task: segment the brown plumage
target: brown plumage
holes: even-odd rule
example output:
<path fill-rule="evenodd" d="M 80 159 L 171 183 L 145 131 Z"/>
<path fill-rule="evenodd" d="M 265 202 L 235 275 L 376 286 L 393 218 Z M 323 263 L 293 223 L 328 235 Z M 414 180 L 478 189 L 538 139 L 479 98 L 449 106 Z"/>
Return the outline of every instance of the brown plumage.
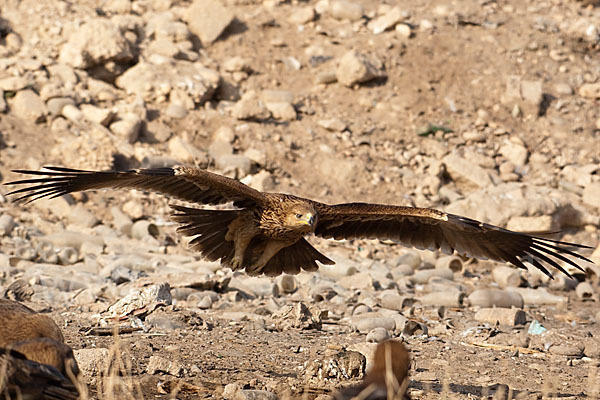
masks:
<path fill-rule="evenodd" d="M 52 366 L 35 362 L 30 360 L 23 354 L 15 350 L 0 348 L 0 397 L 10 399 L 37 400 L 64 400 L 77 399 L 79 395 L 77 390 L 73 383 Z"/>
<path fill-rule="evenodd" d="M 339 400 L 353 399 L 376 400 L 386 400 L 390 399 L 399 400 L 411 400 L 407 393 L 408 383 L 407 379 L 410 366 L 410 361 L 408 351 L 402 343 L 394 340 L 390 340 L 378 344 L 372 362 L 372 367 L 368 372 L 363 382 L 359 385 L 343 389 L 334 395 L 334 399 Z"/>
<path fill-rule="evenodd" d="M 50 365 L 66 376 L 78 376 L 79 369 L 71 348 L 64 343 L 64 338 L 60 329 L 52 319 L 46 315 L 37 313 L 28 307 L 20 303 L 5 299 L 0 299 L 0 348 L 15 350 L 24 355 L 28 360 Z"/>
<path fill-rule="evenodd" d="M 14 172 L 48 177 L 28 179 L 7 183 L 26 186 L 8 193 L 20 196 L 15 200 L 34 200 L 45 197 L 51 198 L 78 191 L 106 188 L 129 188 L 159 192 L 179 200 L 209 205 L 231 203 L 237 209 L 222 211 L 173 206 L 173 219 L 181 224 L 180 232 L 187 236 L 194 236 L 190 246 L 209 260 L 220 260 L 221 264 L 236 269 L 244 269 L 252 275 L 264 274 L 274 276 L 283 273 L 298 273 L 301 269 L 312 271 L 318 268 L 316 261 L 325 264 L 334 264 L 331 260 L 319 252 L 305 240 L 304 236 L 312 233 L 323 238 L 344 239 L 365 238 L 395 241 L 404 245 L 433 250 L 440 249 L 447 253 L 456 252 L 478 258 L 507 262 L 524 269 L 526 261 L 551 277 L 543 262 L 571 276 L 557 261 L 561 261 L 583 270 L 571 257 L 591 262 L 586 258 L 572 251 L 566 247 L 588 248 L 582 245 L 558 241 L 511 231 L 463 217 L 431 209 L 360 203 L 329 205 L 290 195 L 257 191 L 235 180 L 200 169 L 184 167 L 107 172 L 83 171 L 57 167 L 47 167 L 47 171 L 34 171 L 18 170 Z"/>

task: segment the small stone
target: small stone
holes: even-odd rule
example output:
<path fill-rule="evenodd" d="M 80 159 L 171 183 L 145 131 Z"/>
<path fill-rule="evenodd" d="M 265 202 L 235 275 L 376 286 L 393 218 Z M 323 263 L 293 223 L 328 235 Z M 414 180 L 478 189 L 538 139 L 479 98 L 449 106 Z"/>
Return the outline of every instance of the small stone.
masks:
<path fill-rule="evenodd" d="M 56 116 L 61 115 L 63 107 L 67 105 L 71 105 L 74 106 L 74 99 L 67 97 L 56 97 L 49 99 L 46 103 L 47 109 L 51 115 Z"/>
<path fill-rule="evenodd" d="M 325 120 L 320 120 L 318 121 L 318 125 L 324 128 L 329 131 L 337 132 L 341 132 L 345 130 L 347 128 L 347 124 L 340 120 L 336 118 L 333 118 Z"/>
<path fill-rule="evenodd" d="M 480 166 L 473 163 L 456 154 L 452 153 L 444 157 L 443 160 L 446 166 L 448 172 L 452 179 L 464 179 L 480 187 L 491 186 L 493 182 L 488 171 Z"/>
<path fill-rule="evenodd" d="M 376 78 L 380 78 L 386 76 L 383 71 L 381 62 L 374 59 L 370 59 L 366 56 L 355 51 L 351 50 L 344 55 L 339 61 L 336 71 L 337 80 L 345 86 L 351 86 L 358 83 L 363 83 Z"/>
<path fill-rule="evenodd" d="M 464 300 L 466 296 L 464 293 L 459 292 L 451 290 L 453 291 L 436 291 L 425 295 L 418 300 L 424 305 L 430 305 L 451 307 L 456 308 L 463 307 Z"/>
<path fill-rule="evenodd" d="M 0 216 L 0 236 L 9 236 L 12 230 L 15 225 L 14 220 L 12 216 L 7 214 L 4 214 Z"/>
<path fill-rule="evenodd" d="M 104 126 L 108 126 L 115 116 L 115 112 L 111 109 L 103 108 L 88 104 L 82 104 L 80 107 L 81 111 L 86 119 L 89 121 L 100 124 Z"/>
<path fill-rule="evenodd" d="M 380 343 L 386 340 L 390 340 L 390 335 L 387 329 L 386 329 L 382 327 L 372 329 L 366 336 L 366 341 L 370 343 Z"/>
<path fill-rule="evenodd" d="M 264 102 L 265 106 L 271 113 L 273 117 L 278 120 L 287 121 L 292 121 L 296 120 L 297 116 L 296 111 L 294 107 L 291 103 L 283 102 Z"/>
<path fill-rule="evenodd" d="M 584 203 L 593 207 L 600 208 L 600 182 L 593 182 L 586 186 L 583 191 L 582 199 Z"/>
<path fill-rule="evenodd" d="M 31 90 L 22 90 L 17 92 L 11 103 L 11 106 L 15 113 L 19 118 L 38 123 L 44 121 L 48 113 L 48 111 L 44 102 L 38 95 L 38 94 Z"/>
<path fill-rule="evenodd" d="M 314 8 L 311 6 L 303 6 L 305 7 L 300 7 L 293 12 L 287 20 L 293 24 L 298 24 L 300 25 L 305 24 L 313 20 L 316 16 Z"/>
<path fill-rule="evenodd" d="M 506 266 L 496 266 L 492 271 L 492 276 L 495 282 L 503 289 L 507 287 L 519 287 L 522 281 L 519 271 L 513 268 Z"/>
<path fill-rule="evenodd" d="M 598 83 L 588 83 L 584 84 L 580 87 L 578 91 L 580 96 L 588 98 L 596 99 L 600 99 L 600 82 L 596 82 Z"/>
<path fill-rule="evenodd" d="M 554 345 L 550 347 L 549 351 L 553 354 L 571 357 L 578 357 L 582 356 L 582 349 L 576 345 L 562 344 Z"/>
<path fill-rule="evenodd" d="M 16 76 L 12 77 L 8 77 L 0 79 L 0 90 L 5 91 L 9 91 L 14 92 L 21 91 L 26 88 L 29 84 L 28 80 L 21 76 Z"/>
<path fill-rule="evenodd" d="M 523 146 L 509 141 L 506 141 L 499 149 L 500 154 L 513 163 L 517 168 L 521 169 L 526 164 L 528 157 L 529 153 L 527 149 Z"/>
<path fill-rule="evenodd" d="M 125 139 L 129 143 L 134 143 L 138 138 L 140 133 L 142 122 L 141 118 L 132 113 L 128 113 L 120 116 L 119 120 L 116 121 L 109 125 L 110 130 L 117 135 Z"/>
<path fill-rule="evenodd" d="M 178 361 L 172 360 L 159 356 L 154 355 L 150 357 L 150 359 L 148 362 L 147 371 L 149 374 L 164 373 L 174 376 L 180 376 L 183 370 L 182 366 Z"/>
<path fill-rule="evenodd" d="M 184 20 L 188 23 L 189 30 L 200 38 L 203 44 L 207 45 L 215 41 L 231 23 L 235 16 L 230 10 L 222 5 L 220 1 L 216 0 L 195 0 L 191 6 L 187 10 L 184 16 Z"/>
<path fill-rule="evenodd" d="M 397 23 L 401 21 L 404 17 L 403 13 L 399 7 L 394 7 L 389 11 L 385 14 L 379 17 L 372 20 L 368 22 L 367 28 L 371 30 L 374 34 L 378 34 L 382 33 L 387 30 L 393 28 Z"/>
<path fill-rule="evenodd" d="M 170 156 L 177 160 L 180 160 L 184 162 L 196 162 L 201 161 L 206 159 L 206 153 L 200 150 L 190 143 L 178 136 L 175 136 L 168 141 L 168 147 Z"/>
<path fill-rule="evenodd" d="M 212 308 L 212 306 L 213 302 L 211 297 L 209 296 L 205 296 L 197 303 L 197 307 L 201 309 L 208 309 Z"/>
<path fill-rule="evenodd" d="M 76 68 L 85 69 L 92 67 L 99 64 L 105 64 L 111 61 L 118 63 L 125 63 L 133 60 L 134 56 L 133 47 L 118 25 L 110 19 L 106 18 L 91 18 L 84 23 L 74 32 L 69 36 L 69 40 L 63 45 L 60 51 L 59 58 L 60 62 Z"/>
<path fill-rule="evenodd" d="M 542 80 L 536 81 L 521 81 L 521 95 L 524 100 L 532 104 L 536 105 L 540 105 L 543 99 Z"/>
<path fill-rule="evenodd" d="M 339 20 L 345 20 L 354 21 L 358 20 L 362 18 L 364 13 L 363 7 L 359 4 L 344 0 L 335 0 L 330 2 L 329 10 L 332 17 Z"/>
<path fill-rule="evenodd" d="M 521 296 L 525 304 L 530 305 L 555 305 L 566 304 L 567 300 L 567 297 L 559 296 L 549 293 L 546 289 L 542 288 L 523 288 L 518 287 L 514 288 L 509 288 L 506 292 L 517 294 Z"/>
<path fill-rule="evenodd" d="M 271 115 L 269 111 L 259 99 L 255 91 L 251 90 L 242 95 L 240 99 L 232 108 L 231 113 L 234 118 L 242 120 L 251 120 L 256 119 L 260 120 L 264 119 L 268 119 Z"/>
<path fill-rule="evenodd" d="M 571 95 L 573 94 L 573 90 L 571 86 L 569 84 L 565 83 L 557 83 L 554 87 L 555 90 L 558 95 Z"/>
<path fill-rule="evenodd" d="M 396 25 L 395 30 L 401 37 L 406 38 L 410 38 L 412 35 L 412 30 L 409 24 L 400 23 Z"/>
<path fill-rule="evenodd" d="M 213 135 L 213 141 L 221 141 L 227 143 L 232 143 L 235 139 L 235 133 L 233 129 L 231 127 L 227 126 L 222 126 L 217 129 Z"/>
<path fill-rule="evenodd" d="M 593 288 L 589 282 L 585 281 L 579 283 L 576 288 L 576 293 L 580 300 L 592 300 L 593 298 L 594 292 Z"/>

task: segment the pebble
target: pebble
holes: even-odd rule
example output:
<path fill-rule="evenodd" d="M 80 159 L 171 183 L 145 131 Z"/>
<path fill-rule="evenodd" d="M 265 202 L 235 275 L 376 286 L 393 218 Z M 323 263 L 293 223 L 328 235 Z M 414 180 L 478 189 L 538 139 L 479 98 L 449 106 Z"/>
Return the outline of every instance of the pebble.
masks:
<path fill-rule="evenodd" d="M 476 289 L 468 297 L 468 304 L 471 306 L 477 306 L 487 308 L 493 307 L 508 308 L 523 308 L 524 300 L 522 296 L 517 292 L 495 289 Z"/>
<path fill-rule="evenodd" d="M 123 139 L 130 144 L 136 142 L 140 134 L 142 123 L 142 119 L 136 115 L 132 113 L 128 113 L 123 115 L 119 115 L 119 119 L 112 123 L 111 123 L 109 127 L 111 131 Z"/>
<path fill-rule="evenodd" d="M 389 11 L 385 14 L 372 20 L 367 24 L 367 28 L 371 30 L 375 35 L 382 33 L 387 30 L 392 28 L 398 23 L 403 20 L 404 14 L 399 7 L 394 7 Z"/>
<path fill-rule="evenodd" d="M 363 16 L 364 12 L 363 8 L 360 4 L 344 0 L 332 0 L 329 5 L 329 11 L 332 17 L 339 20 L 344 20 L 355 21 L 361 19 Z"/>
<path fill-rule="evenodd" d="M 513 326 L 520 325 L 524 325 L 526 322 L 526 315 L 524 311 L 516 308 L 480 308 L 475 314 L 474 319 L 480 322 L 484 322 L 493 325 L 497 322 L 503 325 Z"/>
<path fill-rule="evenodd" d="M 143 240 L 149 237 L 157 237 L 159 233 L 158 227 L 153 223 L 147 220 L 137 220 L 131 227 L 131 237 L 134 239 Z"/>
<path fill-rule="evenodd" d="M 580 282 L 576 287 L 575 292 L 576 290 L 576 295 L 582 300 L 591 300 L 593 299 L 594 291 L 592 286 L 589 282 L 585 281 L 584 282 Z"/>
<path fill-rule="evenodd" d="M 366 341 L 369 343 L 380 343 L 384 341 L 389 340 L 391 336 L 390 335 L 387 329 L 386 329 L 382 327 L 378 327 L 373 329 L 369 331 L 366 337 Z"/>
<path fill-rule="evenodd" d="M 2 214 L 0 217 L 0 236 L 6 236 L 10 235 L 15 225 L 14 220 L 12 216 L 7 214 Z"/>
<path fill-rule="evenodd" d="M 311 6 L 305 6 L 303 7 L 299 7 L 288 17 L 288 21 L 294 24 L 302 25 L 307 23 L 313 21 L 316 16 L 314 8 Z"/>
<path fill-rule="evenodd" d="M 599 99 L 600 97 L 600 82 L 596 83 L 586 83 L 581 86 L 580 87 L 578 91 L 579 95 L 583 97 L 594 99 Z"/>
<path fill-rule="evenodd" d="M 274 393 L 266 390 L 244 389 L 236 392 L 235 397 L 234 395 L 233 400 L 276 400 L 280 398 Z"/>
<path fill-rule="evenodd" d="M 11 105 L 14 112 L 18 117 L 31 122 L 39 123 L 45 120 L 48 114 L 48 110 L 45 103 L 39 96 L 39 95 L 32 90 L 22 90 L 17 92 L 17 93 L 12 100 Z"/>

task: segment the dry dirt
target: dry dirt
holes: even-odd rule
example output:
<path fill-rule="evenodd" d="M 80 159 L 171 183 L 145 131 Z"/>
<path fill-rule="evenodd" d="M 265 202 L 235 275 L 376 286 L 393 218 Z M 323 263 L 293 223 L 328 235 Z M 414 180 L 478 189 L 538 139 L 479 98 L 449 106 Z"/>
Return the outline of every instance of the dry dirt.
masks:
<path fill-rule="evenodd" d="M 375 35 L 365 25 L 385 6 L 396 2 L 362 2 L 366 16 L 355 22 L 339 21 L 324 13 L 300 27 L 287 18 L 301 7 L 317 6 L 317 2 L 237 1 L 226 2 L 237 18 L 216 42 L 196 49 L 207 67 L 218 70 L 223 61 L 235 55 L 245 58 L 253 71 L 238 84 L 225 72 L 222 79 L 242 92 L 272 89 L 292 91 L 298 116 L 295 120 L 238 121 L 231 116 L 218 96 L 179 119 L 163 117 L 167 103 L 147 102 L 148 122 L 158 121 L 205 153 L 217 128 L 226 126 L 234 128 L 233 148 L 237 155 L 252 147 L 264 153 L 264 164 L 253 166 L 252 173 L 267 171 L 271 178 L 265 185 L 267 190 L 288 192 L 330 203 L 353 201 L 444 207 L 453 200 L 427 191 L 420 182 L 427 176 L 426 160 L 439 158 L 454 148 L 468 148 L 493 160 L 496 172 L 505 159 L 498 150 L 507 139 L 526 147 L 530 155 L 543 155 L 542 162 L 529 163 L 518 181 L 565 190 L 560 183 L 565 165 L 597 165 L 600 160 L 600 100 L 579 95 L 581 85 L 600 82 L 599 41 L 585 36 L 586 20 L 600 29 L 600 9 L 575 1 L 399 1 L 413 34 L 407 39 L 394 29 Z M 234 311 L 257 313 L 272 306 L 273 298 L 232 300 L 222 295 L 211 310 L 202 311 L 186 301 L 154 311 L 182 324 L 184 329 L 156 329 L 119 335 L 120 349 L 135 383 L 132 398 L 173 398 L 161 385 L 166 381 L 185 384 L 176 399 L 219 398 L 225 385 L 238 382 L 246 389 L 268 389 L 281 397 L 316 398 L 357 380 L 306 381 L 300 370 L 306 362 L 366 340 L 340 318 L 360 302 L 360 293 L 343 303 L 313 302 L 304 287 L 303 299 L 335 316 L 324 321 L 322 330 L 276 330 L 245 318 L 233 319 Z M 597 398 L 600 394 L 599 351 L 582 357 L 552 354 L 541 340 L 523 350 L 527 327 L 492 327 L 474 321 L 472 308 L 448 308 L 443 321 L 422 309 L 413 317 L 447 327 L 446 334 L 405 336 L 412 360 L 410 391 L 414 399 L 455 398 L 488 398 L 500 384 L 508 386 L 515 398 Z M 0 179 L 6 182 L 17 177 L 10 169 L 64 164 L 51 150 L 67 132 L 52 127 L 54 116 L 38 124 L 15 115 L 10 109 L 0 116 Z M 596 293 L 591 301 L 580 301 L 573 290 L 555 292 L 570 299 L 563 307 L 525 305 L 529 320 L 538 319 L 557 339 L 591 350 L 600 340 L 597 279 L 593 284 Z M 46 16 L 59 9 L 58 26 L 61 21 L 105 15 L 102 7 L 112 2 L 6 1 L 0 4 L 2 16 L 25 42 L 43 45 L 52 28 Z M 107 303 L 72 305 L 32 302 L 30 307 L 48 310 L 64 330 L 67 343 L 75 349 L 113 346 L 113 336 L 85 335 Z M 387 77 L 347 87 L 337 83 L 315 85 L 315 75 L 331 66 L 351 48 L 378 59 L 384 64 Z M 85 207 L 101 219 L 110 219 L 109 208 L 134 198 L 144 206 L 143 216 L 161 221 L 167 218 L 166 201 L 158 196 L 105 191 L 83 198 Z M 400 247 L 369 241 L 352 241 L 335 245 L 313 240 L 324 250 L 336 250 L 363 264 L 370 259 L 391 263 L 402 251 Z M 35 226 L 47 234 L 64 229 L 67 223 L 42 206 L 24 207 L 6 202 L 0 205 L 0 213 L 13 215 L 20 226 Z M 541 83 L 544 92 L 541 104 L 520 103 L 520 113 L 514 113 L 514 102 L 504 101 L 508 76 Z M 492 264 L 472 264 L 456 279 L 470 288 L 491 283 Z M 576 227 L 562 227 L 565 239 L 598 247 L 598 226 L 589 223 Z M 157 355 L 181 364 L 180 377 L 146 372 L 150 357 Z M 135 144 L 143 154 L 168 154 L 167 144 L 143 135 Z M 317 47 L 332 60 L 312 68 L 307 50 Z M 348 127 L 336 132 L 325 130 L 318 122 L 336 117 Z M 161 228 L 160 244 L 179 240 L 172 226 Z M 450 128 L 453 132 L 419 136 L 430 124 Z M 293 71 L 280 60 L 291 55 L 300 61 L 303 68 Z M 190 255 L 180 242 L 169 247 L 168 253 Z M 88 380 L 91 398 L 95 398 L 99 376 Z M 446 179 L 462 195 L 474 189 L 472 185 L 460 186 Z M 275 299 L 285 305 L 303 297 L 285 295 Z M 125 167 L 140 167 L 142 157 L 130 158 Z M 483 140 L 464 139 L 469 131 L 483 134 Z M 598 215 L 598 208 L 585 203 L 582 207 L 591 215 Z M 558 84 L 566 84 L 573 93 L 557 93 Z M 187 7 L 190 3 L 172 0 L 172 6 Z M 3 285 L 9 285 L 13 278 L 5 275 Z M 135 2 L 149 10 L 149 1 Z M 209 156 L 209 168 L 216 170 Z M 598 171 L 591 172 L 596 183 Z"/>

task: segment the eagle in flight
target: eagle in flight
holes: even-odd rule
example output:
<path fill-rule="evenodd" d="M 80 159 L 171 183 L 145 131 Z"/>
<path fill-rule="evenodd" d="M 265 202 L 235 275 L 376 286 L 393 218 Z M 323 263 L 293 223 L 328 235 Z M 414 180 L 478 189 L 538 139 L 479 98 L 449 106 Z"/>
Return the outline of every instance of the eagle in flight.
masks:
<path fill-rule="evenodd" d="M 334 262 L 314 248 L 304 237 L 311 234 L 336 240 L 362 238 L 388 240 L 421 249 L 440 250 L 450 255 L 454 251 L 471 257 L 507 262 L 524 269 L 526 261 L 553 278 L 544 264 L 552 266 L 570 276 L 558 260 L 584 271 L 572 258 L 592 262 L 567 247 L 588 248 L 582 245 L 549 239 L 512 231 L 464 217 L 432 209 L 364 203 L 351 203 L 330 205 L 287 194 L 260 192 L 234 179 L 196 168 L 178 166 L 171 168 L 95 172 L 57 167 L 46 167 L 47 171 L 14 170 L 14 172 L 45 177 L 38 177 L 6 183 L 26 186 L 8 193 L 19 196 L 14 201 L 25 200 L 32 201 L 45 197 L 53 198 L 72 192 L 106 188 L 126 188 L 157 192 L 190 203 L 213 205 L 232 203 L 235 209 L 227 210 L 202 209 L 173 205 L 172 220 L 182 224 L 178 229 L 181 234 L 194 237 L 190 242 L 190 248 L 200 252 L 205 259 L 217 261 L 233 270 L 245 269 L 248 274 L 276 276 L 282 273 L 297 274 L 302 270 L 313 271 L 318 269 L 317 262 L 330 265 Z"/>

